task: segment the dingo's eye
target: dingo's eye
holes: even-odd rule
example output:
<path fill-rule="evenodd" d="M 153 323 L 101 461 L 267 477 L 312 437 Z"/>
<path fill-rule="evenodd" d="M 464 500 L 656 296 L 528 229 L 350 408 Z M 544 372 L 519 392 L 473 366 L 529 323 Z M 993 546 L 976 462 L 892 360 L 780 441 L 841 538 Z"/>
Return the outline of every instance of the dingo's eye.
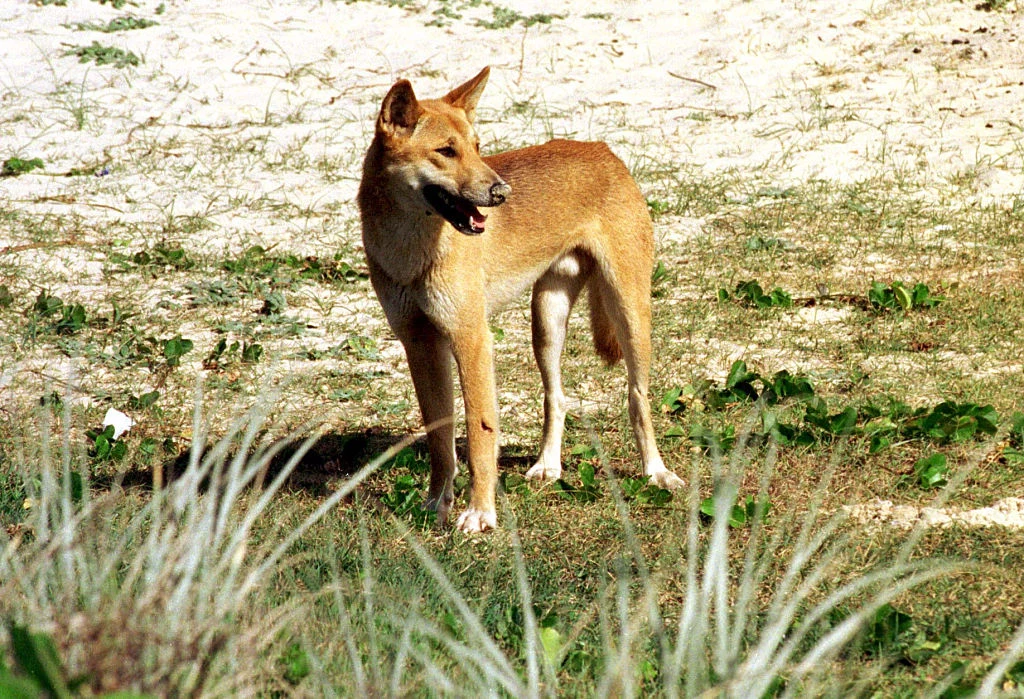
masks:
<path fill-rule="evenodd" d="M 446 146 L 441 148 L 436 149 L 435 153 L 436 152 L 441 155 L 448 158 L 456 158 L 457 154 L 456 150 L 450 146 Z"/>

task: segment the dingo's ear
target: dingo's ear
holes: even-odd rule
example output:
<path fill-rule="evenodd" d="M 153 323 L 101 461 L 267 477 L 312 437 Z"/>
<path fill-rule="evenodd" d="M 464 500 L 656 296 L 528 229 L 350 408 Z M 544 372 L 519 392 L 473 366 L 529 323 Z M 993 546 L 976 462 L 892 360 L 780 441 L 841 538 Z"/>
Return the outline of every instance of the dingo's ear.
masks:
<path fill-rule="evenodd" d="M 449 92 L 442 100 L 452 106 L 463 110 L 470 122 L 474 121 L 475 115 L 475 109 L 488 79 L 490 70 L 489 66 L 483 69 L 477 76 Z"/>
<path fill-rule="evenodd" d="M 395 83 L 384 98 L 377 124 L 378 130 L 393 135 L 410 131 L 414 128 L 422 112 L 418 101 L 408 80 L 401 80 Z"/>

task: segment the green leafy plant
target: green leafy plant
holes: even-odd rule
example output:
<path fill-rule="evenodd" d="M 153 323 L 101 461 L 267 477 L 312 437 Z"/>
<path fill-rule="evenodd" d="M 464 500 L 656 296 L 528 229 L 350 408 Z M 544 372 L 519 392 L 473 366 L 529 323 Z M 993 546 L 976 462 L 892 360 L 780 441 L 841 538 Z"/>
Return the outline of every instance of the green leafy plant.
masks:
<path fill-rule="evenodd" d="M 728 525 L 733 528 L 743 528 L 751 525 L 756 521 L 763 522 L 767 520 L 770 503 L 767 499 L 757 500 L 750 494 L 732 504 L 728 519 Z M 715 517 L 718 504 L 716 498 L 721 496 L 713 496 L 702 500 L 700 507 L 700 513 L 711 520 Z"/>
<path fill-rule="evenodd" d="M 684 387 L 673 387 L 664 393 L 660 402 L 660 408 L 661 412 L 669 414 L 682 412 L 686 405 L 684 398 L 694 396 L 695 390 L 691 385 Z"/>
<path fill-rule="evenodd" d="M 17 699 L 50 696 L 62 699 L 76 695 L 79 688 L 86 683 L 88 677 L 70 677 L 61 659 L 55 643 L 48 634 L 30 631 L 27 627 L 9 621 L 8 630 L 12 654 L 21 672 L 16 676 L 0 659 L 0 694 Z"/>
<path fill-rule="evenodd" d="M 50 295 L 46 290 L 41 290 L 37 296 L 29 312 L 28 332 L 31 337 L 42 333 L 54 333 L 58 335 L 69 335 L 74 334 L 88 327 L 88 316 L 83 304 L 67 304 L 59 297 Z"/>
<path fill-rule="evenodd" d="M 193 349 L 194 344 L 191 340 L 183 338 L 179 335 L 163 342 L 163 355 L 166 361 L 167 366 L 172 367 L 178 366 L 182 357 Z"/>
<path fill-rule="evenodd" d="M 857 425 L 859 415 L 856 408 L 849 406 L 839 412 L 831 413 L 825 400 L 818 398 L 807 403 L 804 420 L 809 424 L 817 428 L 820 432 L 829 437 L 837 437 L 853 433 Z"/>
<path fill-rule="evenodd" d="M 131 409 L 142 410 L 147 410 L 155 405 L 160 396 L 159 390 L 154 390 L 137 396 L 131 395 L 126 402 Z"/>
<path fill-rule="evenodd" d="M 258 245 L 247 248 L 240 257 L 225 260 L 220 264 L 224 270 L 239 275 L 246 274 L 261 279 L 274 286 L 283 286 L 290 285 L 298 280 L 306 281 L 351 283 L 367 279 L 369 275 L 367 271 L 355 267 L 345 260 L 342 253 L 336 253 L 333 257 L 325 259 L 314 256 L 285 255 L 281 256 L 273 255 L 263 247 Z"/>
<path fill-rule="evenodd" d="M 381 497 L 381 501 L 398 516 L 402 516 L 421 504 L 422 498 L 419 492 L 418 485 L 416 478 L 410 474 L 401 474 L 395 478 L 391 490 Z"/>
<path fill-rule="evenodd" d="M 16 177 L 36 169 L 40 169 L 44 167 L 44 163 L 40 158 L 24 159 L 14 157 L 4 160 L 0 169 L 0 177 Z"/>
<path fill-rule="evenodd" d="M 128 4 L 136 5 L 137 3 L 133 0 L 92 0 L 102 5 L 109 4 L 112 8 L 116 9 L 120 9 L 124 8 Z"/>
<path fill-rule="evenodd" d="M 652 295 L 656 298 L 665 297 L 671 288 L 672 276 L 667 266 L 660 260 L 658 260 L 651 274 L 651 281 Z"/>
<path fill-rule="evenodd" d="M 640 505 L 656 507 L 664 506 L 672 500 L 673 495 L 670 491 L 650 483 L 649 478 L 623 478 L 620 482 L 624 498 Z"/>
<path fill-rule="evenodd" d="M 374 361 L 380 359 L 380 354 L 375 342 L 372 338 L 360 335 L 350 335 L 344 343 L 347 349 L 359 359 L 367 361 Z"/>
<path fill-rule="evenodd" d="M 870 624 L 865 629 L 865 649 L 868 654 L 875 655 L 891 654 L 905 643 L 913 629 L 913 620 L 911 616 L 896 609 L 887 603 L 877 609 Z"/>
<path fill-rule="evenodd" d="M 770 378 L 759 377 L 763 387 L 760 397 L 768 404 L 774 404 L 789 399 L 808 401 L 815 397 L 815 390 L 809 378 L 803 375 L 792 375 L 786 370 L 780 370 Z"/>
<path fill-rule="evenodd" d="M 311 662 L 309 656 L 300 643 L 293 643 L 289 644 L 282 654 L 279 662 L 282 667 L 282 676 L 290 685 L 297 685 L 312 672 Z"/>
<path fill-rule="evenodd" d="M 129 256 L 114 252 L 109 253 L 109 259 L 125 268 L 129 268 L 133 265 L 139 267 L 151 268 L 162 267 L 169 267 L 179 271 L 193 268 L 196 264 L 182 248 L 172 248 L 161 243 L 148 250 L 143 250 Z"/>
<path fill-rule="evenodd" d="M 55 321 L 54 328 L 57 333 L 63 335 L 75 333 L 87 327 L 87 315 L 84 307 L 80 304 L 72 304 L 62 306 L 61 311 L 61 318 Z"/>
<path fill-rule="evenodd" d="M 212 279 L 204 279 L 197 282 L 189 282 L 185 285 L 192 299 L 192 304 L 196 306 L 215 306 L 230 305 L 236 303 L 240 300 L 238 285 L 230 280 Z"/>
<path fill-rule="evenodd" d="M 672 210 L 672 205 L 666 201 L 648 198 L 646 201 L 649 211 L 652 217 L 660 216 Z"/>
<path fill-rule="evenodd" d="M 761 416 L 763 430 L 761 435 L 752 435 L 752 437 L 769 438 L 784 446 L 810 446 L 818 441 L 816 435 L 809 429 L 801 425 L 781 421 L 775 411 L 766 409 L 762 411 Z"/>
<path fill-rule="evenodd" d="M 140 58 L 132 52 L 116 47 L 100 45 L 97 41 L 93 41 L 89 46 L 76 46 L 66 51 L 64 55 L 72 55 L 78 57 L 81 63 L 93 62 L 100 66 L 107 65 L 112 65 L 118 68 L 136 67 L 142 62 Z"/>
<path fill-rule="evenodd" d="M 153 20 L 128 15 L 112 19 L 107 24 L 103 24 L 92 22 L 77 22 L 74 26 L 77 31 L 96 31 L 106 33 L 112 33 L 122 31 L 142 29 L 157 25 L 158 23 Z"/>
<path fill-rule="evenodd" d="M 426 528 L 433 525 L 436 520 L 436 511 L 424 509 L 424 500 L 419 488 L 418 480 L 413 474 L 405 473 L 395 477 L 390 491 L 381 496 L 381 502 L 391 510 L 399 518 L 411 518 L 414 524 L 420 528 Z"/>
<path fill-rule="evenodd" d="M 255 343 L 248 343 L 243 345 L 241 353 L 242 362 L 249 364 L 256 364 L 262 359 L 264 352 L 262 345 Z"/>
<path fill-rule="evenodd" d="M 270 293 L 265 297 L 263 305 L 260 311 L 260 315 L 271 316 L 279 316 L 286 310 L 287 306 L 286 300 L 283 293 L 276 291 Z"/>
<path fill-rule="evenodd" d="M 949 482 L 947 477 L 949 470 L 947 463 L 947 457 L 941 453 L 935 453 L 917 461 L 914 466 L 914 472 L 921 487 L 926 490 L 944 487 Z"/>
<path fill-rule="evenodd" d="M 766 294 L 760 284 L 755 280 L 739 282 L 732 293 L 727 288 L 720 288 L 718 292 L 718 301 L 723 302 L 734 301 L 744 306 L 762 309 L 778 307 L 779 308 L 790 308 L 793 304 L 791 295 L 779 287 L 775 287 L 771 292 Z"/>
<path fill-rule="evenodd" d="M 713 406 L 739 402 L 756 400 L 760 396 L 760 392 L 754 381 L 760 381 L 761 377 L 755 372 L 749 370 L 745 362 L 737 359 L 731 366 L 722 389 L 709 391 L 706 395 L 709 403 Z"/>
<path fill-rule="evenodd" d="M 35 314 L 43 318 L 49 318 L 60 312 L 63 307 L 63 301 L 59 297 L 51 296 L 43 289 L 38 295 L 32 309 Z"/>
<path fill-rule="evenodd" d="M 662 412 L 672 414 L 682 412 L 688 399 L 699 398 L 709 406 L 716 409 L 733 404 L 762 400 L 767 406 L 791 399 L 801 401 L 809 400 L 815 396 L 814 386 L 808 377 L 801 375 L 793 375 L 783 369 L 768 378 L 755 371 L 750 370 L 744 360 L 736 360 L 731 366 L 723 386 L 719 389 L 707 381 L 692 385 L 671 388 L 663 394 L 660 404 Z"/>
<path fill-rule="evenodd" d="M 732 449 L 736 441 L 736 429 L 734 425 L 727 425 L 720 430 L 713 430 L 695 423 L 691 428 L 689 435 L 690 441 L 697 445 L 705 454 L 719 454 L 727 452 Z"/>
<path fill-rule="evenodd" d="M 986 12 L 1001 11 L 1005 10 L 1011 6 L 1011 0 L 983 0 L 975 5 L 973 9 Z"/>
<path fill-rule="evenodd" d="M 744 246 L 748 251 L 773 251 L 786 248 L 787 246 L 792 247 L 792 244 L 775 237 L 764 237 L 756 235 L 749 237 Z"/>
<path fill-rule="evenodd" d="M 127 445 L 122 441 L 114 437 L 115 428 L 112 424 L 98 429 L 87 430 L 86 435 L 91 442 L 89 449 L 89 455 L 96 463 L 121 461 L 127 452 Z"/>
<path fill-rule="evenodd" d="M 892 311 L 899 310 L 906 311 L 914 309 L 933 308 L 944 301 L 945 297 L 932 295 L 926 285 L 922 283 L 916 283 L 912 288 L 900 281 L 894 281 L 889 287 L 880 282 L 873 282 L 868 292 L 868 302 L 875 311 Z"/>
<path fill-rule="evenodd" d="M 908 436 L 926 438 L 943 443 L 949 442 L 956 443 L 987 435 L 994 435 L 997 431 L 999 419 L 998 414 L 991 405 L 979 405 L 975 403 L 960 403 L 945 401 L 930 409 L 922 409 L 917 411 L 908 418 L 904 431 Z"/>
<path fill-rule="evenodd" d="M 254 342 L 233 341 L 229 344 L 227 339 L 222 336 L 203 362 L 203 368 L 210 370 L 221 369 L 233 362 L 239 360 L 247 364 L 256 364 L 261 360 L 264 354 L 264 349 L 262 345 Z"/>
<path fill-rule="evenodd" d="M 1012 463 L 1019 464 L 1024 464 L 1024 412 L 1015 412 L 1011 418 L 1011 425 L 1007 439 L 1007 443 L 1003 450 L 1003 455 L 1006 460 Z"/>
<path fill-rule="evenodd" d="M 414 474 L 424 474 L 429 473 L 430 469 L 429 459 L 426 454 L 422 453 L 411 447 L 405 447 L 393 456 L 394 457 L 384 464 L 383 469 L 404 469 Z"/>
<path fill-rule="evenodd" d="M 592 502 L 598 500 L 601 496 L 601 486 L 596 477 L 596 472 L 592 463 L 585 461 L 579 465 L 578 472 L 580 482 L 578 486 L 570 483 L 563 478 L 556 480 L 553 487 L 562 497 L 581 502 Z M 596 457 L 595 451 L 591 459 Z"/>
<path fill-rule="evenodd" d="M 564 19 L 565 15 L 538 13 L 526 16 L 512 9 L 494 5 L 492 9 L 493 19 L 489 21 L 483 20 L 476 21 L 479 26 L 489 29 L 506 29 L 520 22 L 525 28 L 538 24 L 549 24 L 556 19 Z"/>

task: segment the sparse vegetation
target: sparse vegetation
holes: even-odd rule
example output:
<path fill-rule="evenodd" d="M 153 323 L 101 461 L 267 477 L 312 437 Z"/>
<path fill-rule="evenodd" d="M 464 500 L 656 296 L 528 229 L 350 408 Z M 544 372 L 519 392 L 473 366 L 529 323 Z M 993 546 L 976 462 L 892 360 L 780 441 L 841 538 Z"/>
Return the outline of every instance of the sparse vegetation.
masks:
<path fill-rule="evenodd" d="M 104 33 L 110 33 L 148 28 L 157 25 L 159 22 L 145 18 L 136 17 L 131 15 L 124 16 L 112 19 L 105 24 L 90 22 L 79 22 L 74 25 L 76 30 L 81 31 L 96 31 Z"/>
<path fill-rule="evenodd" d="M 0 169 L 0 177 L 15 177 L 44 167 L 44 163 L 40 158 L 24 159 L 12 157 L 4 160 Z"/>
<path fill-rule="evenodd" d="M 76 46 L 66 51 L 65 55 L 78 57 L 81 63 L 92 62 L 99 66 L 112 65 L 117 68 L 136 67 L 141 64 L 141 59 L 133 53 L 117 47 L 100 45 L 98 41 L 94 41 L 89 46 Z"/>

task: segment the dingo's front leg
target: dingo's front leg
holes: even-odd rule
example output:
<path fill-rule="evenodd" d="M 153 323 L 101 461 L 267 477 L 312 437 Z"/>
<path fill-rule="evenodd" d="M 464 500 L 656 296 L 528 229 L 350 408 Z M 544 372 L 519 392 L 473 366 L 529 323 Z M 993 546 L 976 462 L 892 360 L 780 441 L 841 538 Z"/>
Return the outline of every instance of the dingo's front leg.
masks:
<path fill-rule="evenodd" d="M 452 349 L 458 366 L 466 413 L 469 469 L 472 481 L 469 508 L 461 514 L 456 524 L 457 528 L 467 533 L 480 532 L 496 527 L 496 509 L 495 504 L 499 429 L 491 335 L 482 306 L 472 320 L 464 323 L 452 336 Z"/>
<path fill-rule="evenodd" d="M 430 483 L 425 507 L 437 511 L 437 523 L 444 524 L 454 499 L 453 482 L 456 471 L 453 414 L 453 381 L 451 371 L 451 351 L 449 342 L 424 315 L 407 324 L 401 335 L 427 435 L 431 468 Z"/>

